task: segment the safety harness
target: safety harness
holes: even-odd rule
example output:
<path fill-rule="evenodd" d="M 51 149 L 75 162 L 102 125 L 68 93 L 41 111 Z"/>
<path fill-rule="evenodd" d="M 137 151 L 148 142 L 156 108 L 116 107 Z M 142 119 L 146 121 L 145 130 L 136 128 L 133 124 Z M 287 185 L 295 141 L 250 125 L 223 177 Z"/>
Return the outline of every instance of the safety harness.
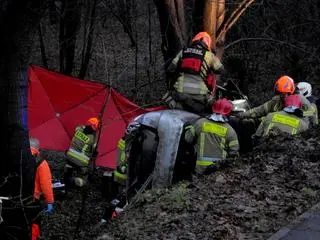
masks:
<path fill-rule="evenodd" d="M 201 78 L 204 82 L 210 91 L 215 91 L 216 84 L 216 80 L 214 76 L 205 59 L 206 52 L 209 51 L 204 48 L 190 47 L 188 47 L 183 49 L 182 54 L 182 59 L 180 64 L 179 67 L 180 72 L 181 72 L 194 75 L 200 75 Z"/>
<path fill-rule="evenodd" d="M 203 62 L 205 62 L 205 55 L 206 51 L 205 49 L 195 48 L 184 48 L 182 52 L 182 60 L 180 66 L 180 70 L 185 73 L 194 74 L 201 74 L 201 68 L 203 64 Z M 207 68 L 207 66 L 205 63 L 206 66 Z"/>

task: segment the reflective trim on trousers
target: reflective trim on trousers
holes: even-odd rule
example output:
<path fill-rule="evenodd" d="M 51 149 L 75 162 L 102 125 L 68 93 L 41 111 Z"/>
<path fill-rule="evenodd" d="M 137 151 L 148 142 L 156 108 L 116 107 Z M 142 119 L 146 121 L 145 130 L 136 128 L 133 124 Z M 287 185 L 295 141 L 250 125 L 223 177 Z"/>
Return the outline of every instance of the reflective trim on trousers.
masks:
<path fill-rule="evenodd" d="M 202 157 L 202 158 L 197 160 L 196 165 L 199 166 L 208 166 L 216 164 L 216 162 L 218 162 L 222 160 L 221 158 L 216 158 Z"/>
<path fill-rule="evenodd" d="M 67 155 L 68 155 L 74 158 L 82 163 L 82 164 L 87 165 L 88 165 L 88 163 L 90 159 L 89 157 L 83 154 L 72 149 L 69 149 L 67 153 Z"/>

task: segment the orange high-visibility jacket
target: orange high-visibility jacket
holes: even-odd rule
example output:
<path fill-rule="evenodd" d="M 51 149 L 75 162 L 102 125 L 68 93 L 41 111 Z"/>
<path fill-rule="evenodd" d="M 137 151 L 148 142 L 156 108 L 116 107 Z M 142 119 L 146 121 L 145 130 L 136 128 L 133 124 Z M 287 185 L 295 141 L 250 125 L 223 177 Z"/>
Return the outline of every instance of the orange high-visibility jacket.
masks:
<path fill-rule="evenodd" d="M 52 176 L 50 168 L 48 162 L 44 159 L 37 168 L 35 178 L 34 198 L 35 199 L 40 200 L 41 195 L 43 194 L 45 199 L 46 203 L 51 203 L 51 205 L 54 201 L 54 198 L 52 186 Z"/>

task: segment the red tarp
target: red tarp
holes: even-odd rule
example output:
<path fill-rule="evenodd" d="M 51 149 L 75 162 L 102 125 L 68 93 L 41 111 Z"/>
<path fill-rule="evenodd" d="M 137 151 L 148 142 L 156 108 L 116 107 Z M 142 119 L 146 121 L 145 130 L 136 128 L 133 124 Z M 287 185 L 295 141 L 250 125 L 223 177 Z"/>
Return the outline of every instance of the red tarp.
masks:
<path fill-rule="evenodd" d="M 122 137 L 127 124 L 133 118 L 148 111 L 163 109 L 163 107 L 159 107 L 144 109 L 131 102 L 113 89 L 99 83 L 81 80 L 54 72 L 49 71 L 43 68 L 35 66 L 30 66 L 28 73 L 29 81 L 28 104 L 28 124 L 30 132 L 30 136 L 39 139 L 41 148 L 49 150 L 66 151 L 68 148 L 76 126 L 80 124 L 85 124 L 88 118 L 98 116 L 102 116 L 102 124 L 98 148 L 98 157 L 96 163 L 97 166 L 115 168 L 116 162 L 116 149 L 118 140 Z"/>

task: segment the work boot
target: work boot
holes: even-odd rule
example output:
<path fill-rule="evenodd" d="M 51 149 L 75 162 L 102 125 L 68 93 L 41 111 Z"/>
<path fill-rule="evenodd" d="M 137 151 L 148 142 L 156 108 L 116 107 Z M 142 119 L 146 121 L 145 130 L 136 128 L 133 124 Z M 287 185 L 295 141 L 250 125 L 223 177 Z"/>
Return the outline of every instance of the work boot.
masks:
<path fill-rule="evenodd" d="M 64 176 L 63 181 L 64 179 L 65 189 L 67 193 L 72 187 L 72 182 L 73 170 L 74 170 L 72 166 L 68 164 L 67 163 L 64 167 Z"/>

